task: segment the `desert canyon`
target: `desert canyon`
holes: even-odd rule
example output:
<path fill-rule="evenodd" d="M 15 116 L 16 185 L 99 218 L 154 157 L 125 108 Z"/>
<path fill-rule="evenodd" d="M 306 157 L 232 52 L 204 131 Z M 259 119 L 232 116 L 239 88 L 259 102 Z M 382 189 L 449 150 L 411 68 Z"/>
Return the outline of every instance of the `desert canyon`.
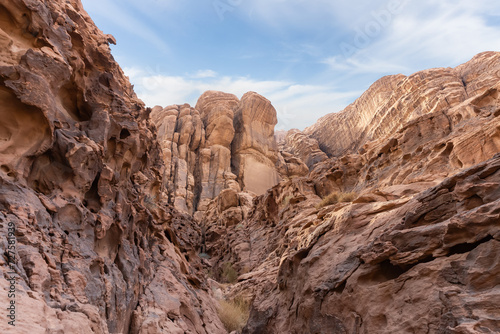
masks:
<path fill-rule="evenodd" d="M 255 334 L 500 333 L 500 52 L 483 52 L 459 67 L 430 69 L 407 76 L 401 74 L 382 77 L 342 112 L 327 114 L 305 130 L 275 131 L 277 116 L 271 101 L 253 91 L 240 97 L 219 91 L 204 92 L 195 104 L 146 107 L 111 54 L 109 45 L 117 41 L 97 28 L 78 0 L 1 0 L 0 7 L 0 268 L 1 333 L 118 333 L 127 334 L 188 333 L 209 334 L 236 333 Z M 222 303 L 243 313 L 233 329 L 221 313 Z M 8 317 L 10 304 L 15 306 L 14 319 Z"/>

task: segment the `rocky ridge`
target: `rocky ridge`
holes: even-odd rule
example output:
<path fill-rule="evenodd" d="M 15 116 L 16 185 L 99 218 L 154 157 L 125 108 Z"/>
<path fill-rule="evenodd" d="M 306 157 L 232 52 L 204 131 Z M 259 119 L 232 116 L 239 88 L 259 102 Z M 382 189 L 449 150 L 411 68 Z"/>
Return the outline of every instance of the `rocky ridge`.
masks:
<path fill-rule="evenodd" d="M 226 219 L 224 207 L 211 207 L 206 214 L 206 249 L 214 265 L 229 263 L 239 272 L 238 282 L 227 291 L 230 296 L 244 296 L 252 300 L 251 315 L 242 333 L 492 333 L 500 330 L 498 307 L 499 303 L 498 285 L 500 241 L 500 79 L 500 53 L 489 52 L 478 55 L 469 62 L 454 69 L 435 69 L 412 75 L 410 80 L 397 76 L 380 80 L 357 101 L 340 113 L 327 116 L 305 131 L 291 130 L 279 144 L 298 159 L 311 157 L 317 152 L 318 160 L 309 162 L 309 175 L 283 181 L 249 203 L 235 205 L 230 210 L 247 212 L 242 220 Z M 393 104 L 403 104 L 405 115 L 388 124 L 372 120 L 358 128 L 347 125 Z M 321 200 L 332 194 L 354 193 L 354 199 L 329 204 Z M 344 143 L 326 139 L 333 132 L 335 138 L 356 138 Z M 406 93 L 401 101 L 389 103 L 398 97 L 404 83 Z M 366 114 L 353 116 L 353 109 L 361 106 L 370 110 L 358 109 Z M 318 146 L 331 154 L 330 158 L 323 156 Z M 393 79 L 402 80 L 403 84 L 394 86 Z M 330 123 L 329 118 L 343 120 L 338 123 Z M 431 90 L 432 82 L 440 84 Z"/>
<path fill-rule="evenodd" d="M 16 0 L 0 3 L 0 114 L 0 229 L 2 305 L 8 305 L 11 271 L 16 278 L 17 332 L 53 333 L 227 333 L 217 313 L 220 298 L 241 298 L 251 303 L 250 316 L 242 333 L 494 333 L 500 331 L 500 280 L 500 52 L 485 52 L 456 68 L 426 70 L 410 76 L 399 75 L 382 78 L 343 112 L 327 115 L 304 131 L 294 130 L 275 136 L 276 112 L 270 101 L 252 91 L 241 97 L 211 90 L 203 94 L 194 107 L 186 105 L 146 108 L 110 54 L 109 45 L 114 39 L 98 30 L 77 0 L 43 2 L 28 0 Z M 219 284 L 229 269 L 238 274 L 233 285 Z M 1 332 L 13 332 L 7 322 L 1 322 Z"/>
<path fill-rule="evenodd" d="M 98 30 L 78 0 L 66 1 L 9 0 L 0 2 L 0 207 L 1 288 L 0 303 L 3 307 L 15 302 L 15 328 L 3 317 L 0 326 L 1 333 L 226 333 L 217 315 L 216 304 L 204 277 L 198 253 L 201 240 L 201 230 L 191 217 L 178 212 L 168 205 L 168 194 L 162 186 L 165 169 L 161 148 L 155 139 L 149 119 L 150 110 L 137 98 L 128 80 L 110 54 L 109 43 L 114 43 L 114 38 Z"/>
<path fill-rule="evenodd" d="M 403 128 L 405 124 L 433 111 L 443 111 L 457 106 L 485 89 L 494 86 L 499 74 L 498 54 L 493 52 L 487 52 L 478 55 L 465 64 L 454 68 L 431 69 L 419 72 L 409 76 L 399 75 L 386 76 L 374 83 L 362 96 L 340 113 L 329 114 L 323 117 L 313 125 L 305 129 L 304 133 L 317 140 L 321 149 L 330 155 L 338 156 L 344 154 L 355 152 L 368 142 L 398 131 Z"/>
<path fill-rule="evenodd" d="M 281 180 L 299 175 L 304 176 L 309 171 L 301 160 L 286 152 L 280 152 L 274 134 L 274 128 L 277 122 L 276 111 L 269 100 L 254 92 L 248 92 L 239 100 L 235 95 L 214 91 L 206 91 L 199 99 L 194 108 L 187 104 L 153 108 L 151 118 L 157 129 L 157 137 L 163 152 L 163 158 L 167 167 L 164 187 L 170 195 L 170 202 L 177 210 L 194 216 L 197 221 L 201 221 L 210 201 L 217 197 L 224 189 L 232 189 L 237 192 L 243 191 L 253 195 L 261 195 Z"/>

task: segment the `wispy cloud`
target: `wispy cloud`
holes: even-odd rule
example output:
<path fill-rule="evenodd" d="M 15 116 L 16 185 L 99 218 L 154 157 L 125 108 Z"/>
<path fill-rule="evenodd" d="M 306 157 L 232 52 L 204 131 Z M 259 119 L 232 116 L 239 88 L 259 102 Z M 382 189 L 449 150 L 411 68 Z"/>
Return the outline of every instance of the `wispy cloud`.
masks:
<path fill-rule="evenodd" d="M 150 71 L 137 68 L 124 68 L 125 72 L 130 78 L 138 95 L 149 106 L 159 105 L 164 106 L 175 104 L 189 103 L 194 106 L 198 98 L 205 90 L 218 90 L 234 94 L 239 97 L 249 91 L 255 91 L 271 100 L 277 110 L 279 123 L 277 128 L 285 129 L 294 128 L 303 128 L 314 123 L 319 118 L 327 113 L 340 111 L 350 102 L 363 92 L 357 91 L 339 93 L 335 87 L 324 85 L 302 85 L 288 81 L 257 80 L 247 77 L 218 76 L 214 71 L 204 70 L 197 72 L 200 76 L 172 76 L 154 73 Z"/>
<path fill-rule="evenodd" d="M 381 59 L 362 59 L 361 57 L 357 56 L 346 58 L 337 55 L 332 57 L 326 58 L 322 62 L 328 65 L 333 70 L 343 72 L 348 71 L 352 75 L 360 73 L 373 73 L 377 74 L 382 73 L 395 73 L 406 72 L 410 69 L 403 65 L 402 65 Z"/>
<path fill-rule="evenodd" d="M 432 66 L 454 66 L 466 61 L 479 52 L 491 50 L 500 50 L 500 25 L 490 25 L 486 19 L 492 5 L 500 10 L 500 5 L 496 4 L 491 5 L 481 0 L 476 2 L 464 1 L 452 1 L 446 0 L 439 2 L 427 0 L 417 2 L 406 2 L 402 11 L 396 15 L 392 15 L 388 18 L 388 22 L 379 22 L 373 14 L 366 22 L 360 24 L 352 31 L 350 39 L 344 40 L 330 57 L 323 58 L 322 62 L 328 65 L 331 70 L 337 72 L 348 72 L 352 75 L 363 73 L 378 73 L 382 74 L 402 72 L 406 74 Z"/>
<path fill-rule="evenodd" d="M 201 93 L 211 89 L 229 92 L 241 97 L 245 92 L 253 90 L 269 98 L 275 106 L 280 117 L 280 126 L 304 128 L 325 114 L 339 111 L 358 96 L 382 75 L 402 73 L 408 75 L 420 70 L 432 67 L 455 66 L 468 60 L 479 52 L 500 49 L 500 2 L 488 0 L 384 0 L 380 1 L 364 0 L 343 1 L 337 0 L 254 0 L 238 1 L 222 0 L 232 8 L 223 13 L 222 21 L 211 2 L 162 0 L 146 0 L 139 2 L 132 0 L 83 0 L 85 8 L 106 27 L 117 27 L 117 34 L 135 41 L 130 43 L 119 43 L 112 49 L 117 59 L 122 60 L 139 96 L 150 106 L 187 103 L 194 104 Z M 151 69 L 155 63 L 170 70 Z"/>
<path fill-rule="evenodd" d="M 136 36 L 142 40 L 146 41 L 154 45 L 156 49 L 165 52 L 169 50 L 167 44 L 157 31 L 145 22 L 139 19 L 132 13 L 117 2 L 110 0 L 85 0 L 83 3 L 86 10 L 94 16 L 98 15 L 105 18 L 113 24 L 132 35 Z"/>
<path fill-rule="evenodd" d="M 191 76 L 192 78 L 196 79 L 209 78 L 213 78 L 217 76 L 217 72 L 216 72 L 212 70 L 198 70 L 196 73 Z"/>

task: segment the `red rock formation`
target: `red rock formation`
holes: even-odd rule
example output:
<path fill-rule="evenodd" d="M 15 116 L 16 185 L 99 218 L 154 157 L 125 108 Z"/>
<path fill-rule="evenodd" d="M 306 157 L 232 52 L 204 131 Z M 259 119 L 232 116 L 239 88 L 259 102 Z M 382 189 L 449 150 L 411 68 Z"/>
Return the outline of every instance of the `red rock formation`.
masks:
<path fill-rule="evenodd" d="M 299 159 L 288 154 L 279 154 L 274 136 L 274 127 L 277 121 L 275 109 L 268 100 L 254 92 L 250 92 L 244 95 L 241 101 L 234 95 L 215 91 L 206 91 L 199 99 L 194 109 L 188 105 L 153 108 L 151 118 L 157 129 L 157 135 L 163 150 L 164 160 L 167 167 L 167 188 L 172 195 L 171 201 L 175 208 L 186 213 L 193 214 L 200 222 L 209 203 L 213 199 L 224 189 L 234 189 L 237 193 L 242 189 L 259 195 L 278 182 L 281 176 L 288 177 L 307 174 L 307 168 Z"/>
<path fill-rule="evenodd" d="M 251 314 L 243 333 L 500 333 L 500 296 L 498 290 L 500 271 L 500 53 L 483 53 L 455 69 L 432 69 L 409 76 L 389 76 L 380 80 L 343 112 L 327 116 L 303 132 L 293 131 L 279 137 L 279 151 L 274 134 L 277 114 L 269 101 L 256 93 L 246 93 L 240 101 L 231 94 L 209 91 L 202 95 L 195 108 L 188 105 L 149 109 L 136 97 L 126 77 L 111 56 L 108 44 L 115 40 L 97 29 L 77 0 L 45 2 L 14 0 L 0 3 L 0 206 L 1 290 L 8 292 L 15 277 L 15 297 L 0 293 L 0 305 L 9 305 L 13 299 L 17 308 L 16 333 L 226 333 L 217 315 L 215 296 L 223 299 L 222 286 L 206 278 L 207 268 L 220 280 L 224 266 L 239 273 L 238 283 L 227 287 L 225 294 L 251 300 Z M 12 331 L 8 322 L 2 321 L 0 331 Z"/>
<path fill-rule="evenodd" d="M 128 80 L 111 56 L 108 44 L 114 42 L 112 36 L 101 34 L 78 1 L 51 1 L 11 0 L 0 3 L 0 207 L 0 246 L 2 250 L 0 288 L 5 292 L 9 290 L 11 276 L 16 278 L 15 297 L 0 293 L 0 303 L 4 309 L 14 300 L 16 308 L 15 328 L 10 326 L 4 317 L 0 324 L 1 333 L 65 333 L 151 333 L 170 332 L 225 333 L 204 279 L 197 254 L 201 237 L 201 230 L 190 217 L 182 215 L 168 206 L 162 178 L 165 167 L 148 121 L 149 110 L 136 97 Z M 181 132 L 178 147 L 188 141 Z M 8 227 L 16 228 L 9 236 Z"/>
<path fill-rule="evenodd" d="M 350 152 L 354 152 L 367 142 L 398 131 L 406 122 L 411 121 L 425 114 L 456 107 L 472 96 L 477 96 L 491 87 L 498 81 L 500 75 L 499 54 L 494 52 L 486 52 L 478 55 L 469 62 L 454 69 L 448 68 L 433 69 L 419 72 L 407 77 L 402 75 L 388 76 L 377 81 L 357 100 L 342 112 L 326 115 L 312 126 L 307 128 L 304 133 L 318 140 L 320 148 L 330 155 L 338 156 Z"/>
<path fill-rule="evenodd" d="M 312 167 L 317 163 L 325 160 L 329 157 L 324 152 L 320 150 L 319 145 L 317 140 L 312 138 L 297 129 L 293 129 L 288 131 L 285 137 L 283 144 L 283 148 L 301 159 L 308 167 Z"/>
<path fill-rule="evenodd" d="M 277 145 L 274 136 L 274 127 L 277 123 L 276 111 L 268 100 L 254 92 L 249 92 L 244 95 L 235 113 L 235 126 L 236 134 L 232 144 L 232 166 L 243 190 L 247 190 L 255 193 L 259 195 L 265 192 L 268 188 L 277 184 L 279 180 L 279 176 L 275 169 L 277 158 Z"/>
<path fill-rule="evenodd" d="M 308 176 L 286 180 L 256 198 L 244 219 L 227 225 L 223 215 L 211 208 L 205 222 L 207 231 L 206 248 L 218 263 L 231 262 L 240 274 L 238 281 L 227 293 L 253 299 L 251 316 L 243 333 L 468 333 L 500 331 L 497 284 L 500 271 L 497 258 L 500 251 L 500 104 L 498 72 L 500 57 L 498 53 L 484 53 L 454 70 L 428 70 L 403 80 L 404 86 L 396 85 L 393 93 L 377 83 L 337 119 L 343 120 L 332 131 L 359 137 L 339 143 L 322 138 L 334 153 L 344 150 L 352 153 L 313 163 Z M 407 100 L 395 100 L 413 108 L 392 122 L 382 120 L 375 128 L 375 116 L 361 132 L 341 125 L 350 124 L 353 106 L 363 115 L 370 115 L 371 110 L 383 111 L 389 99 L 404 90 Z M 303 133 L 289 132 L 291 143 L 302 144 L 282 148 L 299 155 L 315 146 L 292 138 Z M 320 200 L 335 192 L 338 198 L 353 191 L 352 199 L 329 205 Z M 311 128 L 326 132 L 330 125 L 325 118 Z M 456 86 L 462 76 L 466 85 Z"/>
<path fill-rule="evenodd" d="M 199 112 L 195 109 L 186 104 L 182 106 L 170 106 L 165 108 L 157 107 L 153 108 L 151 115 L 151 119 L 157 127 L 157 135 L 163 154 L 163 160 L 166 167 L 164 185 L 167 192 L 170 196 L 170 201 L 176 209 L 182 212 L 192 214 L 195 210 L 195 177 L 198 158 L 198 150 L 205 145 L 205 129 Z"/>

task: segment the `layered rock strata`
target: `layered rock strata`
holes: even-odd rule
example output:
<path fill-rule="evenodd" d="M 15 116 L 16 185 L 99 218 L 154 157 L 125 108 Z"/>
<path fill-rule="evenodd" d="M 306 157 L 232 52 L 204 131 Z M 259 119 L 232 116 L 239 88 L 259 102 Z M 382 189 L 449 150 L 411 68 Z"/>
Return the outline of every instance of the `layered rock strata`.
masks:
<path fill-rule="evenodd" d="M 251 206 L 234 201 L 231 212 L 246 211 L 243 220 L 225 218 L 221 207 L 209 206 L 205 223 L 206 249 L 215 267 L 228 262 L 239 272 L 238 283 L 228 289 L 228 294 L 253 300 L 251 314 L 243 333 L 471 333 L 500 331 L 498 286 L 500 241 L 500 106 L 499 53 L 485 53 L 454 69 L 437 69 L 414 74 L 412 81 L 405 81 L 411 116 L 397 124 L 387 124 L 395 131 L 377 130 L 371 139 L 353 140 L 342 144 L 324 139 L 337 155 L 342 149 L 351 152 L 314 163 L 308 176 L 284 180 L 254 200 Z M 391 92 L 372 88 L 354 106 L 365 104 L 372 110 L 381 110 Z M 431 73 L 436 87 L 423 88 L 421 78 L 428 78 Z M 329 124 L 321 120 L 313 128 L 327 130 Z M 299 154 L 304 148 L 282 146 L 287 150 Z M 466 83 L 468 89 L 454 88 L 457 80 Z M 424 104 L 419 94 L 424 89 L 429 90 Z M 338 201 L 324 201 L 330 194 L 337 194 Z M 336 117 L 349 119 L 351 107 L 344 114 Z M 346 127 L 338 131 L 355 133 L 353 129 Z M 292 131 L 288 134 L 292 139 L 298 132 Z"/>
<path fill-rule="evenodd" d="M 282 145 L 284 150 L 285 150 L 297 157 L 301 159 L 307 166 L 309 168 L 320 162 L 324 161 L 329 158 L 326 153 L 322 151 L 319 147 L 318 141 L 301 131 L 296 129 L 292 129 L 287 132 Z"/>
<path fill-rule="evenodd" d="M 406 123 L 426 114 L 455 107 L 471 97 L 477 96 L 498 81 L 500 66 L 498 61 L 499 55 L 495 52 L 486 52 L 476 56 L 469 62 L 456 68 L 444 68 L 425 70 L 409 76 L 395 75 L 384 77 L 376 82 L 356 101 L 341 112 L 326 115 L 313 125 L 305 129 L 304 133 L 319 141 L 320 148 L 331 156 L 339 156 L 343 154 L 355 152 L 367 142 L 399 131 Z"/>

